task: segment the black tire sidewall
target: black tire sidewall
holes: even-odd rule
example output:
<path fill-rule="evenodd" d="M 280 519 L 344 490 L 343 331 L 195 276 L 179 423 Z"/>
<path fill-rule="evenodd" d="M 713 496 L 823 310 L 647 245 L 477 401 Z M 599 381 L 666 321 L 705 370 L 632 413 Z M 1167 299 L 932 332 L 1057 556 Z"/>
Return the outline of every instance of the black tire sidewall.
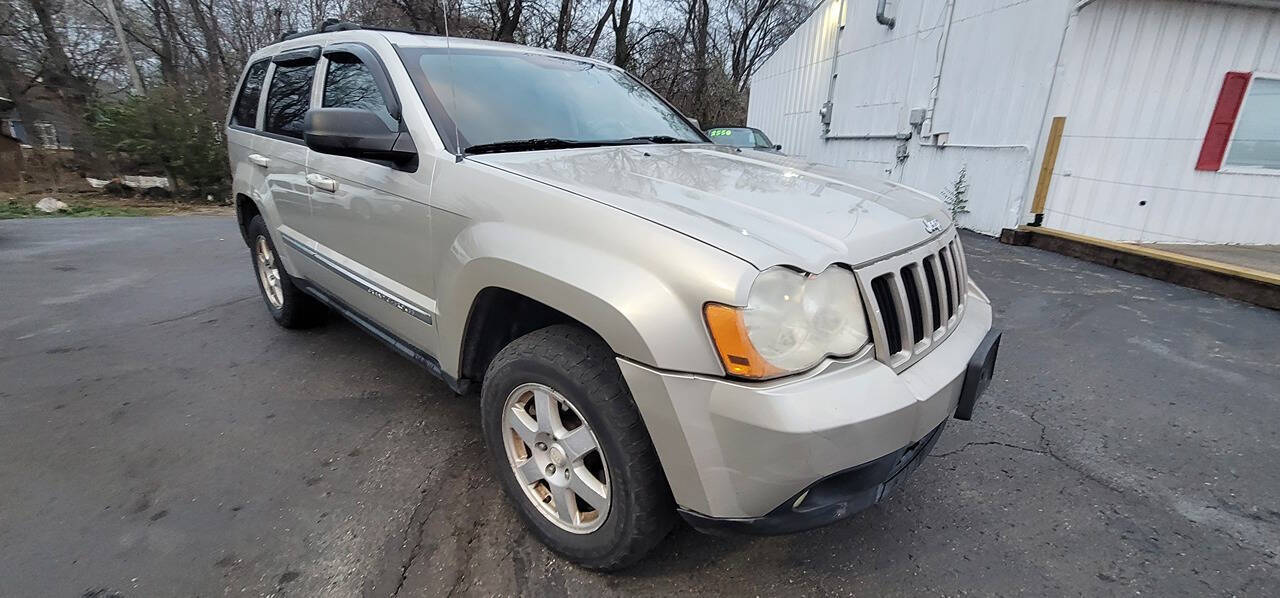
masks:
<path fill-rule="evenodd" d="M 265 305 L 273 319 L 282 327 L 295 329 L 310 327 L 323 321 L 326 310 L 323 305 L 304 292 L 296 283 L 285 267 L 282 257 L 261 215 L 252 218 L 246 229 L 250 243 L 250 249 L 255 275 L 255 282 Z M 261 280 L 260 266 L 258 262 L 256 244 L 259 237 L 263 238 L 274 255 L 280 278 L 282 301 L 281 307 L 277 308 L 271 304 Z"/>
<path fill-rule="evenodd" d="M 269 232 L 261 216 L 254 216 L 247 228 L 250 244 L 251 255 L 255 276 L 255 282 L 265 305 L 272 316 L 278 322 L 283 322 L 285 318 L 285 311 L 289 306 L 289 293 L 282 292 L 282 304 L 280 308 L 276 308 L 271 302 L 263 285 L 261 267 L 257 253 L 257 243 L 259 237 L 263 238 L 275 257 L 282 285 L 286 282 L 286 275 L 277 250 Z"/>
<path fill-rule="evenodd" d="M 625 528 L 635 520 L 637 507 L 634 500 L 639 480 L 635 480 L 626 466 L 626 452 L 622 442 L 610 425 L 610 405 L 591 399 L 589 392 L 579 381 L 572 378 L 553 363 L 536 357 L 522 356 L 505 363 L 486 377 L 482 391 L 482 413 L 484 434 L 497 477 L 523 520 L 538 531 L 539 538 L 554 551 L 589 567 L 601 563 L 609 563 L 617 558 L 611 554 L 632 532 Z M 503 410 L 508 396 L 516 387 L 528 383 L 539 383 L 556 390 L 576 408 L 595 434 L 608 469 L 610 509 L 601 528 L 586 534 L 577 534 L 564 530 L 544 516 L 536 505 L 531 503 L 512 471 L 503 440 Z"/>

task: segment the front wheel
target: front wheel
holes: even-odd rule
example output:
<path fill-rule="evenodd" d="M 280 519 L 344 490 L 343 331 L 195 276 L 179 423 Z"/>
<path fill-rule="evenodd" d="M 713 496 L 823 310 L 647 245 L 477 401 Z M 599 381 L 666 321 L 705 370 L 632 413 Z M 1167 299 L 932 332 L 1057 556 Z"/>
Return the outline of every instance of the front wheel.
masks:
<path fill-rule="evenodd" d="M 675 522 L 675 506 L 652 443 L 608 346 L 595 335 L 574 326 L 558 325 L 532 332 L 512 342 L 497 355 L 486 372 L 481 401 L 484 435 L 501 484 L 527 526 L 552 550 L 585 567 L 604 570 L 621 569 L 639 560 L 667 535 Z"/>

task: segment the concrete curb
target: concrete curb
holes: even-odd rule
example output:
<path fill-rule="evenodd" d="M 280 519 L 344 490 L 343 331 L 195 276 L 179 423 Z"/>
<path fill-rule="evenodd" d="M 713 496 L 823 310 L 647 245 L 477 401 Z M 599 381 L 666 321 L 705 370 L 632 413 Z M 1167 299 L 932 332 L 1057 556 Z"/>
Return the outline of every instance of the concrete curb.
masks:
<path fill-rule="evenodd" d="M 1004 229 L 1000 236 L 1001 243 L 1034 247 L 1188 287 L 1244 301 L 1268 308 L 1280 310 L 1280 276 L 1263 271 L 1141 246 L 1125 244 L 1041 227 L 1024 227 Z"/>

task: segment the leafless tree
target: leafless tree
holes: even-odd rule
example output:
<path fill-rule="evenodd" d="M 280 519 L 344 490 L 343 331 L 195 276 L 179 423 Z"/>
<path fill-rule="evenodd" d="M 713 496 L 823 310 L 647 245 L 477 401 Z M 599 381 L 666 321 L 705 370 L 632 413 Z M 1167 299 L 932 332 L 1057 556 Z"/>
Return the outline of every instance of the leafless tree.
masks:
<path fill-rule="evenodd" d="M 806 2 L 793 0 L 724 0 L 723 19 L 730 57 L 729 66 L 730 77 L 739 92 L 745 92 L 750 78 L 764 61 L 812 13 L 812 6 Z"/>
<path fill-rule="evenodd" d="M 211 128 L 223 117 L 235 84 L 250 55 L 288 31 L 311 28 L 328 16 L 376 26 L 409 29 L 439 35 L 492 39 L 538 46 L 608 60 L 634 73 L 685 112 L 705 122 L 743 122 L 750 78 L 768 56 L 810 15 L 817 0 L 0 0 L 0 88 L 16 101 L 18 116 L 28 122 L 54 119 L 88 164 L 95 145 L 86 120 L 100 104 L 123 101 L 132 86 L 124 57 L 132 54 L 145 90 L 168 89 L 203 102 Z M 121 35 L 117 35 L 107 3 L 115 2 Z"/>

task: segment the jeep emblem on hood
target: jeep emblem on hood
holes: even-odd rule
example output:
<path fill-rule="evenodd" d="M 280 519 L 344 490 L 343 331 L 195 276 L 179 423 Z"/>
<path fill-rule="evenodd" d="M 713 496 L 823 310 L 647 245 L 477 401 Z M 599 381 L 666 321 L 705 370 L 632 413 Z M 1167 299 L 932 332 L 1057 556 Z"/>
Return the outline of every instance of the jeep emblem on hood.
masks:
<path fill-rule="evenodd" d="M 927 219 L 923 221 L 924 227 L 927 233 L 931 234 L 936 232 L 940 230 L 941 226 L 937 219 Z"/>

